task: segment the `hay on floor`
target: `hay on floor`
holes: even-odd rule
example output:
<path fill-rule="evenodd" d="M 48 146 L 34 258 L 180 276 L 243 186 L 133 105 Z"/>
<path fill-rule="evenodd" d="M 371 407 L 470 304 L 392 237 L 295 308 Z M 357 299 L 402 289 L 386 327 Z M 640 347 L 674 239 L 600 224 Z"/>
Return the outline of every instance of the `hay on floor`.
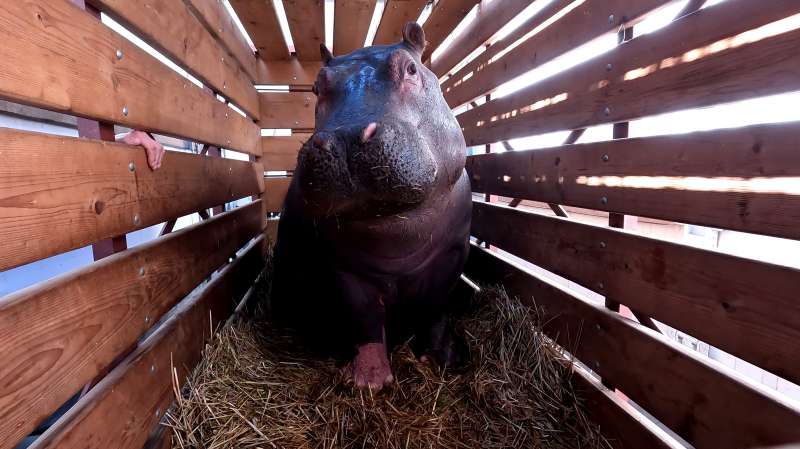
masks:
<path fill-rule="evenodd" d="M 219 332 L 206 348 L 204 358 L 184 390 L 184 396 L 166 418 L 173 431 L 173 447 L 178 448 L 607 448 L 608 443 L 587 419 L 570 383 L 571 369 L 560 351 L 538 331 L 535 312 L 517 300 L 508 298 L 502 289 L 484 289 L 475 301 L 475 309 L 457 323 L 457 328 L 466 339 L 471 354 L 469 366 L 457 372 L 442 372 L 416 360 L 408 348 L 403 346 L 390 357 L 396 382 L 376 395 L 358 391 L 345 383 L 333 361 L 302 352 L 290 332 L 276 328 L 263 320 L 241 319 Z"/>

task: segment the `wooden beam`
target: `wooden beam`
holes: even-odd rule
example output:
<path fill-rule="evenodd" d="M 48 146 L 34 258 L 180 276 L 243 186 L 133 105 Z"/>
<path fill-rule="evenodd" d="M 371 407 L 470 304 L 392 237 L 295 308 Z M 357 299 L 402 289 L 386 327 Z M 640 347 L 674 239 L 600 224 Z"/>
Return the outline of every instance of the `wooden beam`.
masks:
<path fill-rule="evenodd" d="M 266 60 L 288 59 L 290 55 L 281 31 L 277 15 L 272 0 L 230 0 L 231 4 L 254 43 L 260 58 Z"/>
<path fill-rule="evenodd" d="M 174 400 L 175 389 L 184 384 L 192 369 L 200 360 L 205 342 L 211 337 L 210 330 L 218 328 L 229 317 L 264 265 L 260 247 L 264 237 L 260 237 L 249 245 L 244 254 L 226 267 L 208 284 L 182 301 L 170 314 L 167 320 L 99 384 L 84 397 L 36 441 L 31 449 L 57 448 L 104 449 L 112 447 L 123 449 L 140 449 L 158 427 L 163 415 Z M 173 387 L 173 379 L 178 382 L 178 387 Z"/>
<path fill-rule="evenodd" d="M 728 38 L 800 11 L 800 3 L 790 0 L 778 0 L 764 4 L 740 0 L 733 0 L 717 7 L 704 9 L 680 19 L 662 30 L 634 39 L 602 58 L 592 59 L 561 74 L 459 115 L 468 146 L 557 130 L 587 127 L 597 124 L 623 121 L 651 115 L 706 106 L 800 89 L 800 78 L 790 75 L 800 69 L 800 30 L 791 31 L 751 43 L 744 43 Z M 705 56 L 695 59 L 682 57 L 694 50 Z M 544 107 L 533 107 L 543 101 Z"/>
<path fill-rule="evenodd" d="M 336 56 L 347 54 L 364 46 L 365 41 L 372 17 L 376 6 L 377 0 L 336 0 L 334 10 L 334 32 L 333 51 Z"/>
<path fill-rule="evenodd" d="M 266 171 L 280 171 L 285 170 L 290 171 L 295 169 L 297 161 L 297 155 L 303 143 L 312 135 L 308 133 L 300 133 L 289 136 L 275 137 L 262 137 L 262 143 L 264 155 L 262 162 Z"/>
<path fill-rule="evenodd" d="M 602 306 L 567 290 L 490 252 L 472 245 L 472 251 L 465 273 L 473 280 L 492 283 L 501 282 L 508 294 L 536 304 L 546 334 L 601 376 L 610 380 L 639 405 L 698 449 L 714 449 L 723 448 L 740 449 L 800 441 L 800 427 L 794 425 L 800 418 L 797 410 L 780 402 L 765 390 L 726 373 L 721 365 L 709 361 L 670 341 L 665 337 L 607 310 Z M 791 366 L 796 359 L 787 359 L 786 363 Z M 758 413 L 745 413 L 749 409 Z M 573 263 L 581 263 L 576 257 Z"/>
<path fill-rule="evenodd" d="M 294 43 L 297 58 L 302 61 L 320 61 L 320 44 L 325 43 L 324 8 L 324 0 L 284 0 L 283 4 Z"/>
<path fill-rule="evenodd" d="M 427 43 L 425 51 L 422 57 L 423 62 L 429 60 L 432 54 L 452 32 L 456 27 L 478 3 L 480 0 L 440 0 L 433 8 L 430 15 L 423 26 Z"/>
<path fill-rule="evenodd" d="M 416 22 L 429 0 L 387 0 L 373 43 L 376 45 L 384 45 L 397 43 L 402 40 L 402 28 L 409 21 Z"/>
<path fill-rule="evenodd" d="M 0 385 L 0 447 L 12 447 L 120 354 L 127 349 L 167 311 L 255 235 L 261 233 L 261 202 L 256 202 L 135 247 L 87 266 L 0 299 L 0 352 L 4 361 L 0 366 L 0 378 L 9 380 Z"/>
<path fill-rule="evenodd" d="M 1 2 L 0 7 L 0 38 L 6 43 L 0 50 L 0 96 L 13 101 L 102 121 L 109 121 L 133 128 L 186 138 L 247 152 L 253 151 L 259 143 L 259 129 L 255 124 L 236 113 L 95 19 L 66 0 L 33 0 L 24 2 Z M 117 58 L 117 50 L 123 58 Z"/>
<path fill-rule="evenodd" d="M 259 73 L 258 78 L 258 84 L 269 85 L 302 85 L 309 86 L 314 84 L 321 66 L 321 62 L 317 61 L 300 61 L 295 58 L 287 60 L 273 60 L 267 61 L 259 60 L 258 69 Z"/>
<path fill-rule="evenodd" d="M 783 179 L 788 183 L 800 176 L 800 155 L 795 151 L 800 124 L 785 123 L 675 135 L 617 140 L 521 152 L 469 156 L 466 165 L 474 191 L 595 209 L 793 239 L 800 239 L 800 197 L 789 192 L 781 193 L 779 182 Z M 759 180 L 776 183 L 776 189 L 759 185 Z"/>
<path fill-rule="evenodd" d="M 257 119 L 259 114 L 257 93 L 250 78 L 183 2 L 171 0 L 149 0 L 147 7 L 129 0 L 88 0 L 95 6 L 112 17 L 153 46 L 221 94 L 229 98 L 248 114 Z"/>
<path fill-rule="evenodd" d="M 637 235 L 614 229 L 584 224 L 568 220 L 481 202 L 474 202 L 472 232 L 476 237 L 610 298 L 793 382 L 800 383 L 800 368 L 794 361 L 800 357 L 800 305 L 796 299 L 794 286 L 800 284 L 800 270 Z"/>
<path fill-rule="evenodd" d="M 292 178 L 290 177 L 265 177 L 266 187 L 264 195 L 266 207 L 266 212 L 280 212 L 283 207 L 284 200 L 288 191 Z"/>
<path fill-rule="evenodd" d="M 262 114 L 259 124 L 262 128 L 293 129 L 313 129 L 315 125 L 315 116 L 316 96 L 310 92 L 261 92 L 259 95 Z"/>

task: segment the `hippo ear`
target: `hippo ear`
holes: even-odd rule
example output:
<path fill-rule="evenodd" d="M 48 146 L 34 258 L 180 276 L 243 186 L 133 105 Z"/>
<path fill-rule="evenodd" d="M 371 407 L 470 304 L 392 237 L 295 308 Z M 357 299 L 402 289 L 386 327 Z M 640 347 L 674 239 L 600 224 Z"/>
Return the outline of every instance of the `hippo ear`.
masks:
<path fill-rule="evenodd" d="M 407 22 L 403 29 L 403 42 L 413 50 L 420 55 L 422 55 L 425 49 L 426 44 L 425 35 L 422 27 L 417 22 Z"/>
<path fill-rule="evenodd" d="M 324 43 L 320 43 L 320 52 L 323 65 L 328 65 L 328 64 L 333 58 L 333 56 L 330 51 L 326 46 Z"/>

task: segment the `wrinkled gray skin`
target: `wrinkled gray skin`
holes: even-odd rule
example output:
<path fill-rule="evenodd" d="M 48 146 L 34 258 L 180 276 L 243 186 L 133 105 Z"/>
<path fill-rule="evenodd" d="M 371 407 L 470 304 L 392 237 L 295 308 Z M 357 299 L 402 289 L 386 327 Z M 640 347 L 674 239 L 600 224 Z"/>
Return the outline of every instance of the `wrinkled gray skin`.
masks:
<path fill-rule="evenodd" d="M 353 357 L 344 370 L 360 388 L 379 389 L 392 380 L 386 349 L 413 335 L 418 355 L 444 365 L 453 364 L 458 355 L 446 324 L 447 296 L 462 271 L 467 256 L 472 196 L 464 167 L 466 150 L 463 135 L 444 99 L 436 77 L 420 61 L 425 41 L 421 27 L 411 22 L 403 29 L 404 40 L 396 45 L 367 47 L 335 58 L 322 46 L 323 65 L 313 89 L 318 96 L 315 133 L 302 147 L 280 221 L 276 249 L 272 304 L 275 313 L 306 333 L 312 343 Z"/>

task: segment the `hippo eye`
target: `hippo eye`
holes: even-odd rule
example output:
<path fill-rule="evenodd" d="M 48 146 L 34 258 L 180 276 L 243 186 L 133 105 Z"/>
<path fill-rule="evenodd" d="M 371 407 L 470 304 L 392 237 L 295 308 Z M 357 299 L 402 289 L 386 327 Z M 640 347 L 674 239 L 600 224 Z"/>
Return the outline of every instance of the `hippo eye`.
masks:
<path fill-rule="evenodd" d="M 314 85 L 312 87 L 312 91 L 316 97 L 317 95 L 318 97 L 319 93 L 318 90 L 317 85 L 315 82 Z"/>
<path fill-rule="evenodd" d="M 411 62 L 407 67 L 407 73 L 410 75 L 415 75 L 417 72 L 417 68 L 415 63 L 413 62 Z"/>

